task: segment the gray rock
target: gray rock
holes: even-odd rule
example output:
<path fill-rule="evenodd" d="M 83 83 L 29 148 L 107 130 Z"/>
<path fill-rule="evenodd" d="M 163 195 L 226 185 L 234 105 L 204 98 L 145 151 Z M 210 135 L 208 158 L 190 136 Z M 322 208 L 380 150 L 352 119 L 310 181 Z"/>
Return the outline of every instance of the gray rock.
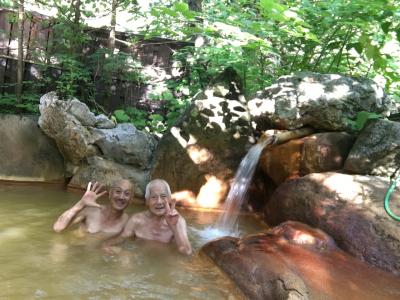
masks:
<path fill-rule="evenodd" d="M 101 129 L 111 129 L 116 127 L 116 124 L 112 121 L 106 116 L 103 114 L 99 114 L 101 115 L 96 116 L 96 120 L 95 127 Z"/>
<path fill-rule="evenodd" d="M 92 139 L 87 127 L 83 126 L 79 120 L 73 114 L 69 113 L 71 101 L 65 101 L 59 100 L 54 92 L 51 92 L 41 97 L 39 107 L 41 114 L 38 121 L 38 124 L 45 134 L 54 139 L 58 147 L 66 162 L 70 162 L 74 165 L 78 165 L 88 157 L 99 154 L 96 147 L 92 145 Z"/>
<path fill-rule="evenodd" d="M 82 189 L 86 187 L 88 182 L 94 180 L 99 181 L 103 184 L 110 185 L 114 180 L 122 178 L 130 180 L 135 185 L 135 197 L 142 198 L 144 197 L 145 186 L 149 180 L 149 171 L 143 171 L 136 168 L 125 165 L 122 165 L 98 156 L 94 156 L 88 159 L 88 164 L 80 166 L 68 184 L 69 187 Z"/>
<path fill-rule="evenodd" d="M 344 169 L 350 172 L 367 175 L 373 175 L 389 177 L 394 173 L 396 169 L 400 167 L 400 123 L 386 120 L 379 119 L 377 120 L 369 121 L 359 135 L 345 162 Z"/>
<path fill-rule="evenodd" d="M 71 99 L 70 102 L 69 112 L 74 116 L 75 116 L 78 121 L 84 126 L 94 126 L 97 120 L 94 114 L 91 112 L 86 104 L 76 99 Z"/>
<path fill-rule="evenodd" d="M 93 137 L 93 142 L 100 150 L 103 156 L 116 162 L 121 164 L 125 164 L 135 166 L 141 169 L 149 169 L 153 153 L 157 144 L 155 138 L 151 135 L 145 132 L 140 131 L 135 128 L 133 124 L 127 123 L 119 124 L 113 129 L 89 129 Z"/>
<path fill-rule="evenodd" d="M 148 178 L 148 173 L 151 167 L 151 158 L 156 145 L 156 140 L 150 134 L 139 131 L 131 124 L 120 124 L 116 126 L 104 116 L 95 117 L 88 109 L 86 105 L 75 99 L 65 101 L 58 99 L 56 93 L 52 92 L 41 97 L 40 106 L 41 115 L 38 122 L 43 131 L 50 137 L 54 139 L 65 160 L 67 168 L 67 177 L 73 177 L 70 185 L 86 185 L 85 180 L 103 180 L 102 176 L 107 176 L 105 164 L 96 163 L 100 160 L 92 158 L 101 156 L 115 174 L 127 176 L 133 180 L 141 189 Z M 95 124 L 100 127 L 110 127 L 109 129 L 95 128 Z M 114 166 L 111 162 L 115 162 L 118 167 Z M 99 170 L 95 171 L 97 166 Z M 121 170 L 126 167 L 125 171 Z"/>
<path fill-rule="evenodd" d="M 317 129 L 341 131 L 352 131 L 347 120 L 356 118 L 358 112 L 363 111 L 387 114 L 392 106 L 392 101 L 377 84 L 370 80 L 365 79 L 361 80 L 334 74 L 302 73 L 298 75 L 280 77 L 276 83 L 260 92 L 248 103 L 250 114 L 260 130 L 273 128 L 288 129 L 295 129 L 308 125 Z"/>

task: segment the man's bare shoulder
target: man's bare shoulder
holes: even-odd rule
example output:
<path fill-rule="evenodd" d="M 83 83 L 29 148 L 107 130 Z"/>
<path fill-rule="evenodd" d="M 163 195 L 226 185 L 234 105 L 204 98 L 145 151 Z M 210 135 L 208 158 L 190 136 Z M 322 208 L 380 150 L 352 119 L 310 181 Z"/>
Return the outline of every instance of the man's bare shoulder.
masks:
<path fill-rule="evenodd" d="M 148 213 L 147 211 L 143 211 L 143 212 L 136 213 L 131 216 L 129 220 L 129 222 L 137 224 L 140 224 L 147 221 L 149 217 L 148 218 Z"/>

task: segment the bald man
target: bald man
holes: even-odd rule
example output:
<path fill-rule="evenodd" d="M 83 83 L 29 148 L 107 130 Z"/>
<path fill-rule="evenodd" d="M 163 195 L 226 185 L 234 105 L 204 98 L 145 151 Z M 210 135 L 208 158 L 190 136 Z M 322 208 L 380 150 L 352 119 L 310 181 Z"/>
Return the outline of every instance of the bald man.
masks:
<path fill-rule="evenodd" d="M 109 237 L 120 234 L 129 218 L 129 217 L 124 211 L 130 203 L 134 192 L 132 182 L 122 179 L 113 182 L 109 192 L 109 203 L 106 205 L 101 205 L 96 202 L 99 198 L 107 193 L 107 191 L 102 191 L 103 186 L 96 182 L 94 183 L 90 182 L 84 195 L 76 204 L 61 215 L 54 224 L 53 228 L 55 232 L 60 232 L 74 224 L 79 224 L 81 229 L 86 232 L 91 233 L 102 233 Z"/>
<path fill-rule="evenodd" d="M 179 252 L 186 255 L 190 255 L 192 251 L 191 245 L 188 239 L 186 221 L 175 209 L 175 202 L 171 197 L 171 191 L 167 182 L 161 179 L 155 179 L 148 183 L 145 193 L 146 203 L 148 210 L 134 214 L 130 217 L 121 234 L 117 237 L 105 242 L 103 246 L 110 250 L 112 246 L 120 243 L 129 238 L 138 238 L 166 243 L 174 242 Z"/>

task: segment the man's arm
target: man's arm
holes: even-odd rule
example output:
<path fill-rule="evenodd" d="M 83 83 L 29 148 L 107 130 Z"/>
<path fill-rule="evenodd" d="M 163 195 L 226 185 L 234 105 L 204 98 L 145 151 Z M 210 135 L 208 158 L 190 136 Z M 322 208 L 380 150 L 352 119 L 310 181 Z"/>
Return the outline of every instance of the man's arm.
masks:
<path fill-rule="evenodd" d="M 53 225 L 53 230 L 58 233 L 62 231 L 67 228 L 70 224 L 76 224 L 81 222 L 85 219 L 85 215 L 81 214 L 79 214 L 83 209 L 85 206 L 80 200 L 79 202 L 69 209 L 62 214 Z"/>
<path fill-rule="evenodd" d="M 102 244 L 102 248 L 106 249 L 106 250 L 111 248 L 111 247 L 119 244 L 123 242 L 127 239 L 132 237 L 133 239 L 135 236 L 135 231 L 136 223 L 135 218 L 133 215 L 127 222 L 124 227 L 121 233 L 117 236 L 109 239 Z"/>
<path fill-rule="evenodd" d="M 185 219 L 179 215 L 175 208 L 176 201 L 173 198 L 171 201 L 171 205 L 166 201 L 166 205 L 167 211 L 165 216 L 164 216 L 167 223 L 173 232 L 175 241 L 179 252 L 186 255 L 191 255 L 192 251 L 191 245 L 188 239 L 187 232 L 187 228 Z"/>
<path fill-rule="evenodd" d="M 178 249 L 180 253 L 187 255 L 191 255 L 192 254 L 192 250 L 190 242 L 187 235 L 187 228 L 185 219 L 181 216 L 180 215 L 177 223 L 176 226 L 171 226 L 171 228 L 174 234 L 174 238 Z"/>
<path fill-rule="evenodd" d="M 102 186 L 96 182 L 92 185 L 90 181 L 87 188 L 87 190 L 81 199 L 72 207 L 63 213 L 56 221 L 53 226 L 53 230 L 56 232 L 60 232 L 67 228 L 71 224 L 76 224 L 82 222 L 85 218 L 85 214 L 81 213 L 85 207 L 96 207 L 100 208 L 101 206 L 95 202 L 99 197 L 103 196 L 107 191 L 100 192 Z"/>

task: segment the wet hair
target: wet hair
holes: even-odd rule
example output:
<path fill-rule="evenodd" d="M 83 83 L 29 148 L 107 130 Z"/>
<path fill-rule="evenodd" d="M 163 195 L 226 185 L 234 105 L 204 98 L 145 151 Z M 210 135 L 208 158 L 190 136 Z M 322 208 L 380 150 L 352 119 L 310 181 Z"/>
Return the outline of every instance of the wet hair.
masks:
<path fill-rule="evenodd" d="M 153 179 L 146 185 L 145 194 L 145 199 L 149 199 L 150 197 L 150 189 L 154 184 L 158 183 L 165 184 L 163 185 L 167 188 L 166 189 L 169 197 L 170 196 L 172 195 L 171 190 L 169 185 L 166 180 L 160 179 Z"/>

